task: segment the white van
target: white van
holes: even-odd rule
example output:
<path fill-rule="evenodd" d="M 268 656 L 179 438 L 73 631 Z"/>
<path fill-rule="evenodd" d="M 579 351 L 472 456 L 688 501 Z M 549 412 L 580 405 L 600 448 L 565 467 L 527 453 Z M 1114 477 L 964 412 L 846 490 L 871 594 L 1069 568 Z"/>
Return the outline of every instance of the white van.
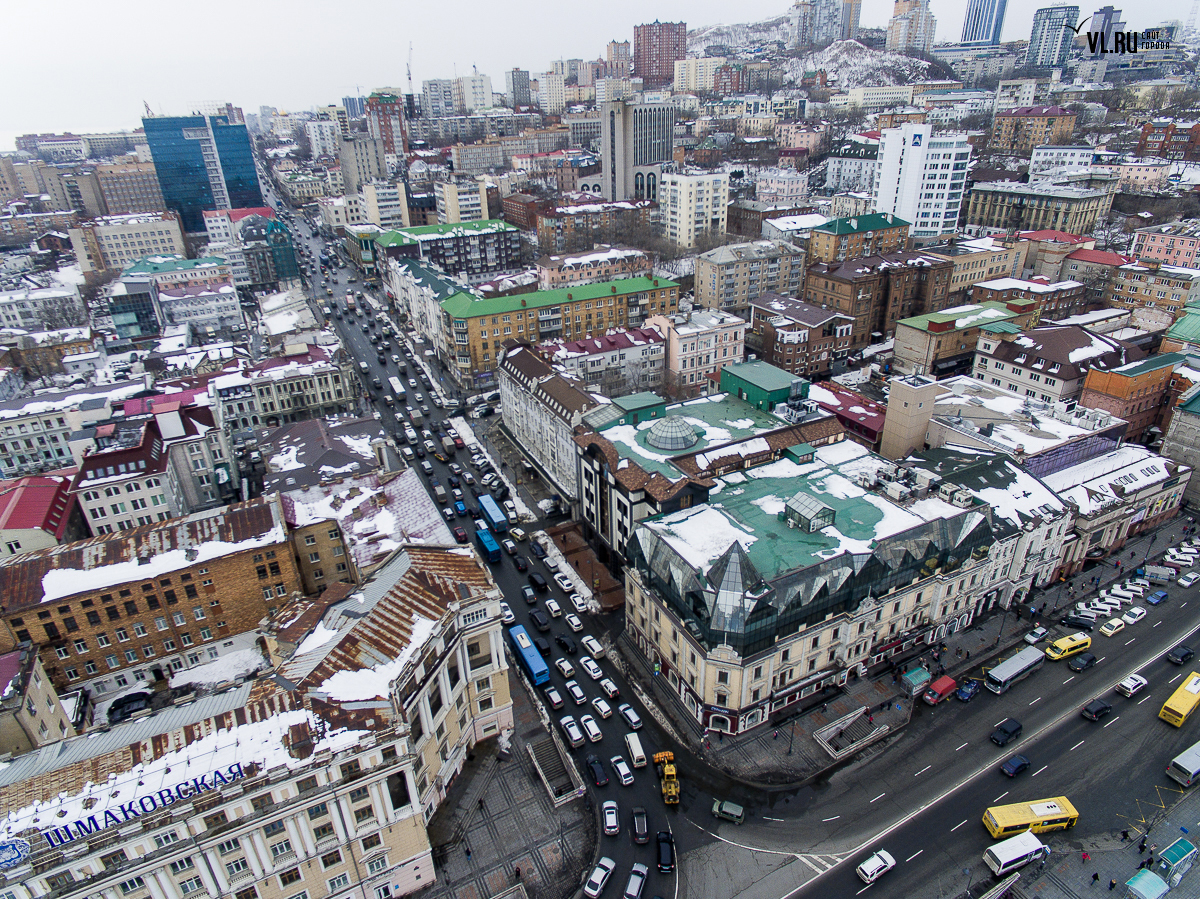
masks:
<path fill-rule="evenodd" d="M 641 745 L 639 737 L 636 733 L 628 733 L 625 737 L 625 742 L 632 766 L 636 768 L 645 767 L 647 764 L 647 758 Z"/>
<path fill-rule="evenodd" d="M 1049 849 L 1032 833 L 1027 832 L 991 846 L 984 854 L 984 861 L 997 877 L 1001 877 L 1029 863 L 1049 854 Z"/>
<path fill-rule="evenodd" d="M 1117 588 L 1124 592 L 1130 593 L 1134 595 L 1138 598 L 1143 598 L 1149 592 L 1147 587 L 1145 587 L 1139 584 L 1130 583 L 1126 583 Z"/>
<path fill-rule="evenodd" d="M 1122 602 L 1131 603 L 1136 599 L 1141 597 L 1130 591 L 1121 587 L 1113 587 L 1109 589 L 1107 599 L 1116 599 Z"/>

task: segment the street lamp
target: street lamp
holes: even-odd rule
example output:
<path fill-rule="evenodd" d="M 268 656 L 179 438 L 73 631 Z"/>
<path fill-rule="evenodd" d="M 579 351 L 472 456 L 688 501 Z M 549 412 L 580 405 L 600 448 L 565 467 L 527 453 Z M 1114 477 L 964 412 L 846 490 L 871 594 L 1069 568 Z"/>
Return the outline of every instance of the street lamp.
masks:
<path fill-rule="evenodd" d="M 787 751 L 787 755 L 789 756 L 792 754 L 796 722 L 794 719 L 793 722 L 790 733 L 789 742 L 789 747 Z"/>
<path fill-rule="evenodd" d="M 966 890 L 969 896 L 972 877 L 972 868 L 963 868 L 963 873 L 968 876 L 968 882 Z"/>

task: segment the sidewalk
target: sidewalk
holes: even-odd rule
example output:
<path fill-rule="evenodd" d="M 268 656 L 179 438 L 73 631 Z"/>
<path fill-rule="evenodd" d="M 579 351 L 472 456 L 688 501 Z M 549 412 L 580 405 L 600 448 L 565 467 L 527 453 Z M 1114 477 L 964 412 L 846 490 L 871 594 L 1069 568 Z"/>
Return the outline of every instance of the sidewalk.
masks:
<path fill-rule="evenodd" d="M 586 801 L 571 802 L 556 810 L 534 770 L 524 743 L 545 731 L 520 678 L 509 678 L 513 691 L 515 732 L 507 761 L 498 758 L 496 740 L 477 744 L 473 754 L 428 825 L 438 882 L 420 892 L 421 899 L 487 899 L 517 884 L 515 868 L 521 868 L 521 885 L 540 899 L 565 899 L 578 893 L 581 872 L 590 865 L 598 838 L 595 811 Z"/>
<path fill-rule="evenodd" d="M 816 731 L 864 706 L 871 710 L 875 725 L 886 725 L 894 734 L 926 709 L 919 696 L 910 701 L 891 671 L 877 667 L 865 678 L 850 677 L 843 688 L 811 695 L 792 717 L 741 735 L 721 735 L 688 728 L 680 734 L 701 758 L 733 777 L 759 784 L 800 783 L 837 763 L 815 738 Z M 1114 556 L 1061 583 L 1036 591 L 1026 607 L 994 612 L 946 638 L 939 647 L 927 646 L 924 652 L 897 663 L 900 673 L 924 662 L 935 678 L 941 666 L 961 684 L 965 679 L 982 677 L 982 667 L 1024 645 L 1021 640 L 1034 626 L 1033 620 L 1050 625 L 1076 602 L 1111 582 L 1127 577 L 1150 556 L 1151 562 L 1182 538 L 1187 516 L 1182 514 L 1161 528 L 1132 540 Z M 639 683 L 660 687 L 632 652 L 622 654 L 628 667 L 640 672 Z M 670 694 L 655 688 L 648 698 L 663 705 L 675 701 Z M 1029 613 L 1046 603 L 1046 616 Z M 673 719 L 687 721 L 676 707 Z"/>

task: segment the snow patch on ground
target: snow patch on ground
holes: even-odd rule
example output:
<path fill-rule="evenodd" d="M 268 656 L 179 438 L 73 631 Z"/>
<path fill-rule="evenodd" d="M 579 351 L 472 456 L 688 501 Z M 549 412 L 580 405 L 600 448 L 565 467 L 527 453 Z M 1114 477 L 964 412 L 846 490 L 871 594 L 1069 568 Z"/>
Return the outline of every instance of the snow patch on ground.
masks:
<path fill-rule="evenodd" d="M 191 684 L 202 685 L 212 685 L 228 681 L 236 681 L 267 666 L 261 654 L 253 649 L 244 649 L 227 653 L 208 663 L 177 672 L 171 677 L 170 686 L 177 687 Z"/>

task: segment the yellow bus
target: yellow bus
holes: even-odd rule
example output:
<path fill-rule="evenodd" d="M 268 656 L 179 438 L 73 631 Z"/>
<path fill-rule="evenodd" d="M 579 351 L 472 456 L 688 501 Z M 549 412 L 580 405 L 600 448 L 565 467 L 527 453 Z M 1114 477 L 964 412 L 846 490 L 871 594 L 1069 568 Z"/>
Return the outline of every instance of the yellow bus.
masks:
<path fill-rule="evenodd" d="M 1164 704 L 1159 714 L 1161 719 L 1176 727 L 1180 727 L 1191 715 L 1200 703 L 1200 675 L 1194 672 L 1189 674 L 1180 686 Z"/>
<path fill-rule="evenodd" d="M 1005 839 L 1024 832 L 1039 833 L 1073 827 L 1078 821 L 1078 812 L 1065 796 L 988 808 L 982 819 L 985 827 L 994 839 Z"/>

